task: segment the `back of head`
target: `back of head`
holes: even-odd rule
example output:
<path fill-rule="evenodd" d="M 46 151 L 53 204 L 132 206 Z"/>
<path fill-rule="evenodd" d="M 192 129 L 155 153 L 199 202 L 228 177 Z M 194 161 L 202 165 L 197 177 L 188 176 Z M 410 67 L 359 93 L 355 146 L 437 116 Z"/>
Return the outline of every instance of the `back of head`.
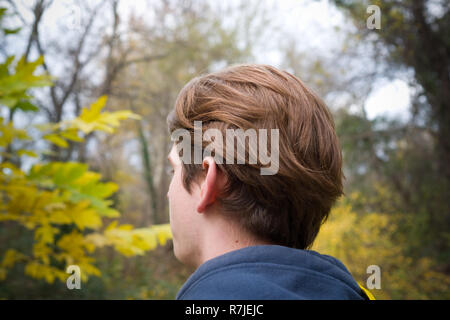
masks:
<path fill-rule="evenodd" d="M 342 157 L 331 114 L 324 103 L 296 77 L 289 73 L 267 65 L 238 65 L 192 79 L 182 90 L 177 99 L 174 111 L 169 115 L 168 120 L 171 132 L 177 129 L 186 129 L 194 136 L 194 121 L 201 121 L 203 132 L 212 128 L 218 129 L 226 136 L 226 129 L 255 129 L 258 135 L 271 129 L 278 129 L 278 145 L 268 145 L 272 153 L 275 147 L 279 153 L 276 173 L 271 175 L 262 175 L 260 169 L 265 165 L 260 161 L 253 163 L 249 161 L 254 148 L 249 140 L 249 147 L 246 151 L 245 164 L 227 163 L 217 164 L 227 177 L 227 186 L 218 199 L 224 215 L 238 223 L 251 234 L 260 239 L 288 247 L 305 249 L 311 246 L 322 224 L 326 219 L 334 202 L 342 193 Z M 202 164 L 183 163 L 183 184 L 188 191 L 197 178 L 202 176 Z M 200 148 L 205 149 L 207 143 L 203 142 Z M 192 150 L 195 147 L 192 138 Z M 238 144 L 232 146 L 236 149 Z"/>

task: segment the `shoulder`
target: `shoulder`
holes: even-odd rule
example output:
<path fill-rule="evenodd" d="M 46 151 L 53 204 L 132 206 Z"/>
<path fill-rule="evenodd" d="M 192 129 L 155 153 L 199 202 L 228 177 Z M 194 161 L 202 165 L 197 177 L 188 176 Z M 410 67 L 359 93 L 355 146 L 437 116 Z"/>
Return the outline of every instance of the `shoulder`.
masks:
<path fill-rule="evenodd" d="M 274 299 L 275 292 L 278 298 L 283 298 L 287 299 L 291 298 L 288 291 L 284 292 L 282 288 L 277 287 L 265 277 L 256 272 L 251 271 L 259 266 L 239 265 L 234 265 L 215 270 L 205 274 L 194 282 L 190 283 L 188 287 L 183 287 L 178 294 L 177 299 L 188 300 L 223 300 Z"/>

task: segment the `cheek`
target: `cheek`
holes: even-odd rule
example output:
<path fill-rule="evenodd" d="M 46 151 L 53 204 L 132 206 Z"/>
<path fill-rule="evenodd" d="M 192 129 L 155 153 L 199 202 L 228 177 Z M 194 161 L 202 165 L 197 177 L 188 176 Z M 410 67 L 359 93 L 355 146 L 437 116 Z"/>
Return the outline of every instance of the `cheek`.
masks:
<path fill-rule="evenodd" d="M 169 211 L 171 223 L 174 223 L 174 227 L 178 229 L 178 226 L 183 229 L 187 228 L 192 223 L 192 219 L 195 218 L 196 209 L 196 205 L 198 201 L 198 190 L 194 187 L 191 194 L 185 189 L 182 179 L 182 174 L 180 169 L 175 171 L 169 186 L 168 194 L 169 206 Z"/>
<path fill-rule="evenodd" d="M 180 177 L 178 172 L 176 171 L 175 171 L 172 176 L 169 187 L 168 192 L 168 194 L 169 202 L 173 203 L 179 197 L 180 189 L 180 182 L 181 177 Z"/>
<path fill-rule="evenodd" d="M 174 201 L 176 198 L 174 182 L 175 178 L 176 177 L 172 176 L 169 186 L 167 195 L 169 203 L 169 207 L 170 217 L 172 220 L 172 213 L 173 209 L 172 208 L 174 204 Z"/>
<path fill-rule="evenodd" d="M 181 179 L 181 173 L 177 170 L 176 170 L 171 180 L 168 191 L 169 207 L 170 216 L 171 220 L 175 219 L 179 220 L 180 219 L 179 215 L 187 201 L 188 200 L 186 196 L 187 191 L 183 187 Z"/>

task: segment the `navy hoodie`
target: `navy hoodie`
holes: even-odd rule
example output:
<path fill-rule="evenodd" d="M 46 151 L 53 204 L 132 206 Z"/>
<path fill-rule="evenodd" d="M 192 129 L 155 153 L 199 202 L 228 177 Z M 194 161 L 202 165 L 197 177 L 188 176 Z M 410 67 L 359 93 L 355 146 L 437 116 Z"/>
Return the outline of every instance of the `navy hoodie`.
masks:
<path fill-rule="evenodd" d="M 357 299 L 361 300 L 367 297 L 344 265 L 337 259 L 327 255 L 323 255 L 311 250 L 303 250 L 274 245 L 259 245 L 242 248 L 219 256 L 205 262 L 190 276 L 178 293 L 176 299 L 185 300 L 243 300 L 286 299 L 290 300 L 301 299 Z"/>

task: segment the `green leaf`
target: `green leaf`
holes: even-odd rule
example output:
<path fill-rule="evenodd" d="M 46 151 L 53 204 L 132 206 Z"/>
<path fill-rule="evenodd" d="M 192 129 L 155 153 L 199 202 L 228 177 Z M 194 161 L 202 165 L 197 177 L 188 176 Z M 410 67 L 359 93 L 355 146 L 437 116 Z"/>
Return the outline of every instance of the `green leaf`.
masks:
<path fill-rule="evenodd" d="M 56 185 L 70 185 L 74 181 L 82 176 L 87 170 L 87 165 L 85 164 L 73 162 L 68 162 L 66 163 L 60 163 L 59 167 L 54 176 L 54 181 Z"/>
<path fill-rule="evenodd" d="M 0 98 L 4 98 L 12 95 L 23 94 L 30 88 L 35 87 L 39 87 L 52 85 L 51 78 L 48 74 L 44 73 L 40 75 L 33 75 L 37 67 L 42 64 L 44 60 L 42 56 L 37 59 L 33 62 L 27 62 L 23 55 L 17 63 L 15 68 L 15 72 L 12 74 L 5 73 L 5 66 L 2 66 L 2 75 L 0 78 Z"/>
<path fill-rule="evenodd" d="M 26 112 L 26 111 L 30 111 L 35 112 L 39 111 L 39 108 L 30 102 L 26 100 L 20 100 L 14 107 L 14 109 L 19 109 Z"/>
<path fill-rule="evenodd" d="M 0 7 L 0 21 L 3 17 L 3 16 L 7 10 L 8 9 L 4 7 Z"/>
<path fill-rule="evenodd" d="M 3 105 L 9 108 L 13 108 L 19 101 L 19 100 L 20 99 L 9 96 L 10 97 L 6 96 L 7 97 L 0 97 L 0 105 Z"/>
<path fill-rule="evenodd" d="M 11 63 L 14 61 L 15 57 L 13 54 L 12 56 L 8 56 L 5 62 L 1 64 L 0 65 L 0 78 L 3 77 L 5 77 L 9 75 L 9 71 L 8 69 Z"/>
<path fill-rule="evenodd" d="M 18 28 L 13 29 L 5 28 L 4 27 L 3 32 L 6 34 L 4 35 L 14 34 L 18 33 L 21 29 L 20 27 Z"/>

